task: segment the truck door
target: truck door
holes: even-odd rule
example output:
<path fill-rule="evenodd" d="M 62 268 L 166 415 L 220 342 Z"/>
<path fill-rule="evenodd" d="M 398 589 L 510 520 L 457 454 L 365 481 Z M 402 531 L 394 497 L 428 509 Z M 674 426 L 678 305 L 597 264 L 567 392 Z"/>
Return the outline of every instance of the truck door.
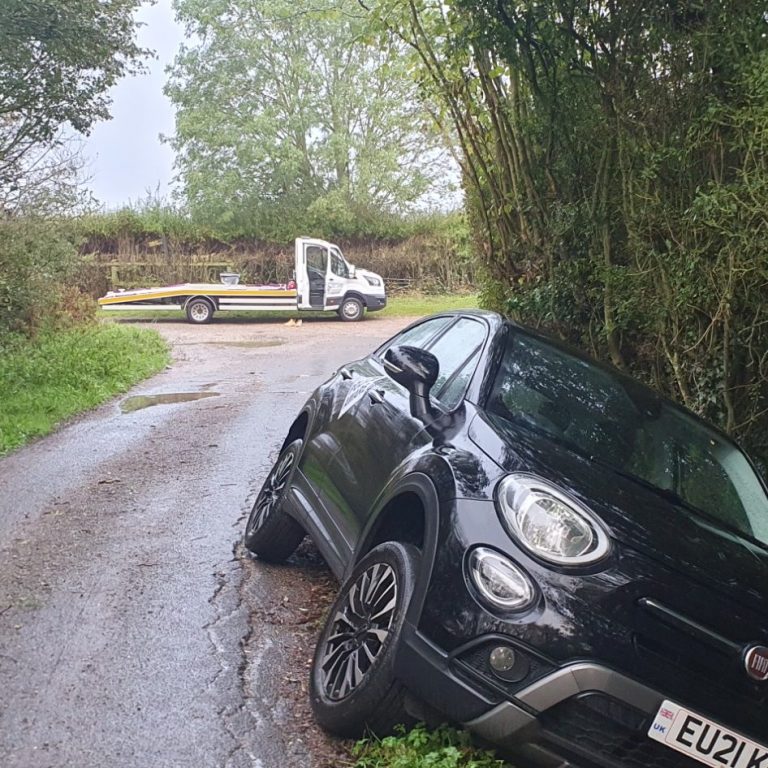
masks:
<path fill-rule="evenodd" d="M 320 243 L 296 239 L 296 277 L 299 294 L 299 309 L 324 309 L 326 305 L 326 285 L 329 257 L 328 247 Z"/>
<path fill-rule="evenodd" d="M 308 243 L 305 247 L 307 272 L 309 287 L 309 304 L 312 309 L 325 309 L 326 279 L 328 264 L 328 249 L 323 246 Z"/>
<path fill-rule="evenodd" d="M 339 307 L 346 291 L 351 277 L 350 268 L 337 246 L 331 245 L 329 251 L 329 258 L 326 291 L 326 304 L 331 307 Z"/>

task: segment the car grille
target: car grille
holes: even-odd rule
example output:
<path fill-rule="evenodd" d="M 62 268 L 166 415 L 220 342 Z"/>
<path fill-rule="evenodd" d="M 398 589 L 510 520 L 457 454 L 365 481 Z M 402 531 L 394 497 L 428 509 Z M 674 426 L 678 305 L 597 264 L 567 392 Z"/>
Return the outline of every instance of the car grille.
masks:
<path fill-rule="evenodd" d="M 636 629 L 633 640 L 638 656 L 650 662 L 655 667 L 689 671 L 694 680 L 706 680 L 708 686 L 717 688 L 720 698 L 741 707 L 764 707 L 768 702 L 768 689 L 748 679 L 744 669 L 743 652 L 748 641 L 727 637 L 732 628 L 710 626 L 707 617 L 700 608 L 695 617 L 680 609 L 672 607 L 658 599 L 640 598 L 638 602 Z M 755 632 L 749 631 L 746 637 L 758 642 L 763 634 L 758 627 Z M 727 606 L 717 603 L 717 616 L 729 616 Z M 746 622 L 735 621 L 736 626 L 746 626 Z M 719 599 L 708 595 L 712 604 Z"/>
<path fill-rule="evenodd" d="M 701 768 L 701 764 L 648 738 L 646 734 L 652 718 L 625 704 L 602 694 L 586 694 L 565 701 L 549 710 L 541 716 L 544 742 L 553 750 L 580 766 L 599 766 L 615 768 Z"/>

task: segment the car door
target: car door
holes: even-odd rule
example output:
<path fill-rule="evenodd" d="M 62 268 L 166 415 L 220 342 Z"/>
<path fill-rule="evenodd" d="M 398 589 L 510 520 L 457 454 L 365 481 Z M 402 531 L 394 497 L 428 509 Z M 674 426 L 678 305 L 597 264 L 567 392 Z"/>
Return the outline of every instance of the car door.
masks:
<path fill-rule="evenodd" d="M 386 375 L 380 358 L 388 347 L 395 344 L 425 345 L 454 321 L 451 315 L 430 319 L 408 329 L 377 350 L 373 355 L 342 367 L 337 374 L 338 379 L 334 384 L 333 413 L 322 435 L 317 435 L 327 453 L 326 466 L 320 491 L 335 525 L 349 550 L 354 550 L 363 520 L 376 494 L 375 483 L 380 482 L 381 463 L 394 467 L 402 449 L 397 435 L 401 433 L 411 435 L 422 427 L 410 417 L 407 394 Z M 384 431 L 374 447 L 371 443 L 371 423 L 375 416 Z M 384 406 L 378 414 L 368 406 Z M 375 470 L 369 464 L 378 465 Z"/>
<path fill-rule="evenodd" d="M 360 363 L 358 373 L 370 383 L 350 414 L 344 433 L 339 435 L 339 448 L 329 469 L 339 496 L 344 499 L 344 522 L 353 548 L 363 529 L 374 502 L 387 484 L 396 468 L 420 445 L 432 442 L 432 438 L 422 422 L 410 414 L 410 396 L 406 389 L 387 376 L 381 359 L 389 346 L 404 344 L 426 348 L 433 352 L 441 363 L 441 371 L 434 389 L 436 407 L 446 410 L 456 406 L 463 396 L 460 373 L 467 369 L 472 359 L 476 361 L 478 352 L 487 334 L 486 325 L 478 319 L 435 318 L 441 322 L 417 327 L 404 333 Z M 451 400 L 444 403 L 440 400 L 442 392 Z"/>
<path fill-rule="evenodd" d="M 335 456 L 346 440 L 355 406 L 373 382 L 363 373 L 363 361 L 355 361 L 340 367 L 323 387 L 321 414 L 318 420 L 318 427 L 308 438 L 302 456 L 301 467 L 313 495 L 309 506 L 315 514 L 314 524 L 322 533 L 333 552 L 333 557 L 344 566 L 348 560 L 352 546 L 349 537 L 349 525 L 344 521 L 347 514 L 347 503 L 337 488 L 333 469 Z"/>

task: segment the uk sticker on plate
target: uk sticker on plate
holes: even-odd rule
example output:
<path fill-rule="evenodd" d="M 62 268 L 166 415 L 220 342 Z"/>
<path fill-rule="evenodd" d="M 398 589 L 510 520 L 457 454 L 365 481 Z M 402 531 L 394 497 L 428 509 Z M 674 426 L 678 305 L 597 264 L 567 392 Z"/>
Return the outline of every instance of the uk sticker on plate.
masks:
<path fill-rule="evenodd" d="M 664 701 L 659 710 L 648 734 L 651 738 L 704 764 L 716 768 L 768 768 L 768 748 L 705 718 L 670 701 Z"/>

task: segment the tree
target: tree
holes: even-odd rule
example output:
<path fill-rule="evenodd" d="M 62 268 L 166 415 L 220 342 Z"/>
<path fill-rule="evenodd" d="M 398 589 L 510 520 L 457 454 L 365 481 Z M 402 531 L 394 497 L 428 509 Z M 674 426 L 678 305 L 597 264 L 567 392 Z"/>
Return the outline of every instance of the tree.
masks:
<path fill-rule="evenodd" d="M 78 133 L 87 133 L 94 121 L 108 117 L 108 89 L 125 73 L 136 69 L 139 61 L 146 53 L 137 47 L 134 39 L 136 27 L 134 12 L 143 0 L 68 0 L 64 3 L 53 0 L 3 0 L 0 4 L 0 189 L 14 186 L 24 171 L 25 158 L 54 143 L 61 127 L 70 124 Z"/>
<path fill-rule="evenodd" d="M 322 4 L 284 0 L 177 0 L 176 9 L 197 42 L 183 49 L 176 60 L 166 91 L 178 109 L 174 145 L 184 192 L 194 215 L 225 230 L 283 237 L 316 219 L 334 220 L 343 228 L 355 227 L 355 218 L 367 212 L 403 212 L 447 176 L 442 141 L 420 106 L 417 87 L 402 56 L 402 45 L 390 37 L 379 46 L 369 45 L 366 15 L 353 0 L 338 0 Z"/>
<path fill-rule="evenodd" d="M 63 282 L 76 258 L 76 239 L 68 223 L 51 219 L 51 214 L 69 213 L 83 199 L 79 176 L 81 168 L 77 148 L 65 136 L 73 131 L 86 134 L 95 121 L 108 117 L 109 89 L 124 73 L 138 69 L 145 52 L 136 46 L 134 12 L 142 0 L 1 0 L 0 5 L 0 343 L 10 330 L 32 331 L 54 312 Z"/>
<path fill-rule="evenodd" d="M 541 325 L 627 370 L 717 422 L 768 461 L 768 313 L 764 298 L 768 280 L 765 233 L 768 228 L 768 26 L 764 4 L 753 0 L 679 3 L 663 0 L 624 4 L 613 0 L 524 0 L 503 3 L 493 0 L 363 0 L 381 24 L 398 33 L 419 58 L 431 94 L 443 104 L 439 117 L 452 122 L 459 143 L 476 243 L 486 274 L 485 302 L 532 324 Z"/>

